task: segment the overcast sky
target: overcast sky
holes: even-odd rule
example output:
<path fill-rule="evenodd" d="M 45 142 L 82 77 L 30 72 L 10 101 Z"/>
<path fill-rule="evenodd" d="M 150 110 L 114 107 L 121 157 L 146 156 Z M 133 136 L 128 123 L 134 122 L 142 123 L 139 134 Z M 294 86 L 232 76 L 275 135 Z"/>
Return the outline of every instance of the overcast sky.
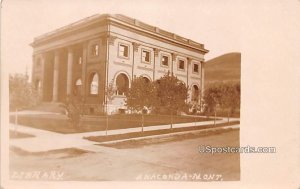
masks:
<path fill-rule="evenodd" d="M 260 27 L 259 21 L 267 15 L 271 18 L 277 19 L 273 15 L 281 16 L 276 10 L 289 12 L 288 8 L 293 7 L 292 4 L 283 4 L 282 1 L 264 1 L 264 4 L 259 1 L 249 1 L 242 4 L 241 1 L 227 0 L 222 1 L 210 0 L 138 0 L 111 0 L 107 1 L 101 0 L 63 0 L 59 1 L 41 0 L 5 0 L 2 6 L 2 56 L 3 60 L 10 65 L 7 71 L 12 72 L 25 72 L 26 64 L 30 72 L 32 61 L 32 49 L 29 45 L 35 37 L 76 21 L 95 14 L 110 13 L 120 13 L 138 19 L 142 21 L 204 44 L 206 48 L 210 51 L 205 57 L 206 61 L 210 59 L 223 54 L 231 52 L 242 52 L 241 44 L 242 32 L 248 31 L 253 29 L 251 24 L 244 23 L 246 19 L 250 19 L 255 22 Z M 270 19 L 271 27 L 278 25 L 280 27 L 280 23 Z"/>

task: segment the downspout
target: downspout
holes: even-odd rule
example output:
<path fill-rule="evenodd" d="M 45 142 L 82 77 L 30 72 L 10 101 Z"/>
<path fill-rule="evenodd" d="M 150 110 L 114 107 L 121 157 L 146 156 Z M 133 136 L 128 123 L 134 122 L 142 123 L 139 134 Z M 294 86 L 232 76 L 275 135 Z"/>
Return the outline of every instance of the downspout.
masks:
<path fill-rule="evenodd" d="M 153 83 L 155 80 L 155 73 L 156 69 L 155 71 L 156 64 L 156 60 L 155 62 L 157 56 L 158 59 L 159 54 L 157 49 L 155 47 L 154 52 L 154 60 L 153 65 L 154 63 L 153 68 Z"/>
<path fill-rule="evenodd" d="M 106 73 L 106 77 L 105 92 L 105 104 L 106 114 L 108 114 L 108 96 L 107 98 L 108 94 L 108 77 L 109 61 L 109 44 L 110 30 L 110 26 L 108 23 L 108 30 L 106 42 L 106 65 L 105 63 L 106 68 L 105 69 Z"/>
<path fill-rule="evenodd" d="M 200 110 L 202 113 L 203 109 L 203 104 L 202 104 L 204 89 L 204 61 L 199 62 L 201 63 L 201 73 L 200 82 L 201 86 L 200 97 Z"/>
<path fill-rule="evenodd" d="M 133 47 L 133 55 L 132 68 L 132 77 L 131 84 L 133 82 L 134 76 L 134 72 L 135 58 L 135 42 L 132 43 Z"/>
<path fill-rule="evenodd" d="M 190 65 L 189 67 L 191 61 L 190 58 L 187 58 L 187 83 L 186 83 L 188 91 L 190 90 L 189 87 L 189 82 L 188 84 L 189 80 L 189 69 Z M 188 104 L 188 98 L 189 98 L 187 94 L 186 104 L 187 102 Z"/>

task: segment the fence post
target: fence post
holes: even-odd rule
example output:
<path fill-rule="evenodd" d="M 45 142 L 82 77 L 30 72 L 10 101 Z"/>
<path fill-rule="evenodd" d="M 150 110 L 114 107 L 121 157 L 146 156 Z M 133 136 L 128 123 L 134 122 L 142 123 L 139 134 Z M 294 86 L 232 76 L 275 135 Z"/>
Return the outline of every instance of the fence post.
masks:
<path fill-rule="evenodd" d="M 142 111 L 142 133 L 144 130 L 144 113 Z"/>
<path fill-rule="evenodd" d="M 216 126 L 216 109 L 214 112 L 214 126 Z"/>
<path fill-rule="evenodd" d="M 173 127 L 173 112 L 171 112 L 171 130 Z"/>
<path fill-rule="evenodd" d="M 106 102 L 106 108 L 105 106 L 106 112 L 106 130 L 105 128 L 106 134 L 105 133 L 106 137 L 108 133 L 108 123 L 109 125 L 108 118 L 108 107 Z"/>
<path fill-rule="evenodd" d="M 228 112 L 228 116 L 227 114 L 228 122 L 228 126 L 229 124 L 229 110 Z"/>
<path fill-rule="evenodd" d="M 16 107 L 15 118 L 15 123 L 14 134 L 16 137 L 17 133 L 18 119 L 18 110 Z"/>

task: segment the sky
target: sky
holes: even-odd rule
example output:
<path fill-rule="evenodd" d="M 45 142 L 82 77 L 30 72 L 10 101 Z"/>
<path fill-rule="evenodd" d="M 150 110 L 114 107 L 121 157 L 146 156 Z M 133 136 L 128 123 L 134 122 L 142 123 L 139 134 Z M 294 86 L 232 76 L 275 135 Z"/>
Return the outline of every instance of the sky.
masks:
<path fill-rule="evenodd" d="M 163 1 L 157 0 L 152 1 L 140 0 L 126 0 L 120 1 L 112 0 L 108 1 L 100 0 L 89 0 L 85 1 L 73 0 L 50 1 L 42 0 L 7 0 L 2 3 L 2 32 L 4 48 L 2 57 L 9 62 L 9 73 L 18 72 L 24 73 L 27 67 L 30 73 L 32 61 L 32 49 L 29 45 L 35 37 L 76 21 L 95 14 L 111 13 L 112 14 L 123 14 L 185 37 L 204 44 L 206 49 L 210 51 L 205 57 L 206 61 L 210 59 L 223 54 L 231 52 L 240 52 L 240 18 L 236 16 L 240 12 L 239 4 L 231 1 L 203 1 L 199 1 L 167 0 Z"/>

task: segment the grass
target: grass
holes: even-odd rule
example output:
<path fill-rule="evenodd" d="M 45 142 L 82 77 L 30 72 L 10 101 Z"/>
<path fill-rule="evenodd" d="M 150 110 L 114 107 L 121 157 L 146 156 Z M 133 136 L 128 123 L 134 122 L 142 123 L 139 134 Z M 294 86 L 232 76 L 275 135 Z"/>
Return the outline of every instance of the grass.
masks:
<path fill-rule="evenodd" d="M 10 149 L 10 151 L 16 153 L 17 155 L 24 156 L 40 156 L 55 155 L 59 154 L 60 155 L 64 155 L 61 157 L 72 157 L 80 155 L 87 153 L 90 153 L 90 151 L 83 150 L 75 148 L 69 148 L 54 150 L 38 152 L 29 152 L 24 150 L 20 148 L 11 146 Z"/>
<path fill-rule="evenodd" d="M 239 131 L 239 129 L 227 128 L 223 129 L 211 130 L 205 130 L 202 132 L 194 132 L 182 134 L 177 134 L 171 135 L 167 137 L 153 138 L 145 138 L 137 140 L 129 140 L 104 144 L 98 144 L 98 145 L 120 149 L 137 148 L 142 147 L 148 145 L 152 145 L 159 144 L 176 141 L 180 141 L 188 139 L 192 139 L 202 137 L 207 137 L 212 135 L 216 135 L 228 132 L 235 131 L 235 130 Z"/>
<path fill-rule="evenodd" d="M 202 127 L 197 126 L 182 128 L 165 129 L 159 130 L 148 131 L 140 132 L 134 132 L 130 133 L 113 135 L 103 136 L 95 136 L 85 137 L 85 139 L 96 142 L 105 142 L 118 140 L 134 138 L 149 136 L 156 135 L 166 134 L 180 132 L 184 131 L 201 130 L 209 128 L 215 128 L 232 125 L 239 124 L 239 121 L 234 121 L 234 122 L 218 124 L 215 126 L 212 124 L 205 126 L 200 126 Z"/>
<path fill-rule="evenodd" d="M 102 131 L 106 130 L 106 116 L 83 117 L 81 121 L 80 126 L 74 127 L 68 123 L 68 118 L 64 115 L 18 115 L 18 124 L 35 128 L 40 129 L 66 134 L 71 133 L 77 133 L 97 131 Z M 180 123 L 197 122 L 213 120 L 209 118 L 193 117 L 187 116 L 172 116 L 174 117 L 163 115 L 144 115 L 144 125 L 145 127 L 149 126 L 170 124 L 172 120 L 173 124 Z M 120 129 L 141 127 L 142 123 L 142 116 L 137 114 L 133 115 L 123 114 L 125 115 L 113 115 L 108 117 L 108 130 Z M 14 116 L 10 116 L 10 120 L 13 124 L 14 120 Z"/>
<path fill-rule="evenodd" d="M 17 131 L 11 131 L 10 129 L 9 134 L 10 139 L 14 139 L 25 138 L 36 137 L 33 135 Z"/>

